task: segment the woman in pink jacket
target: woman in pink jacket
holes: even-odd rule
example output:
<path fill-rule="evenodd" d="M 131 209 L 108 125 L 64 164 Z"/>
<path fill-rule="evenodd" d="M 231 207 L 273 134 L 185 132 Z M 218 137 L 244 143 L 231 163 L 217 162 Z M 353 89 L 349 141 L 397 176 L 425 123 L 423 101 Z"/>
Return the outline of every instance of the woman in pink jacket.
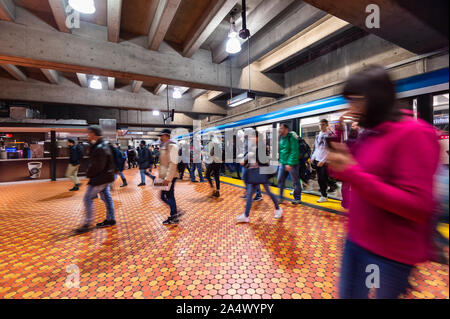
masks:
<path fill-rule="evenodd" d="M 376 296 L 381 299 L 396 298 L 407 290 L 409 276 L 414 266 L 429 259 L 431 251 L 431 221 L 433 206 L 433 178 L 438 166 L 439 156 L 439 146 L 434 128 L 425 122 L 409 117 L 404 117 L 395 107 L 396 98 L 394 85 L 385 70 L 378 66 L 372 66 L 349 78 L 344 89 L 344 94 L 350 105 L 349 115 L 355 117 L 364 131 L 350 152 L 345 144 L 333 143 L 328 158 L 328 163 L 333 175 L 351 186 L 348 219 L 348 237 L 345 245 L 341 269 L 339 293 L 341 298 L 368 298 L 369 288 L 376 288 Z"/>

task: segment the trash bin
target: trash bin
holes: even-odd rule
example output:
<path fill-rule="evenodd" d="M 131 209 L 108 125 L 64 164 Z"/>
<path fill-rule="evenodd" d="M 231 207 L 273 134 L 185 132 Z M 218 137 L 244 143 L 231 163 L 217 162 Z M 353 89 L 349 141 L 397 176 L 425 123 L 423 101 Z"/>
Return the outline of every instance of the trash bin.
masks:
<path fill-rule="evenodd" d="M 42 162 L 30 162 L 29 164 L 28 162 L 28 167 L 30 175 L 30 178 L 35 179 L 35 178 L 39 178 L 41 174 Z"/>

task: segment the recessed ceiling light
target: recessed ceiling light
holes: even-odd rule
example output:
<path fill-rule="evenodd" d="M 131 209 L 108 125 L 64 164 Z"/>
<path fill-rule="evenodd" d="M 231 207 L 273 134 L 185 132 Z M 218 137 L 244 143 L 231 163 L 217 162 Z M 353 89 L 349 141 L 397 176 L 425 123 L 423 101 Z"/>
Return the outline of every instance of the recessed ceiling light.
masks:
<path fill-rule="evenodd" d="M 93 80 L 90 81 L 89 87 L 93 89 L 102 89 L 102 83 L 98 80 L 98 76 L 94 76 Z"/>

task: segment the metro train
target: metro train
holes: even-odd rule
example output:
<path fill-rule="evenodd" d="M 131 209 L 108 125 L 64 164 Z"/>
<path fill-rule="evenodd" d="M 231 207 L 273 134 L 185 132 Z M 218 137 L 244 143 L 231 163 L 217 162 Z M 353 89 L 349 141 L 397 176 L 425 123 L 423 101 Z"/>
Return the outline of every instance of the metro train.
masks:
<path fill-rule="evenodd" d="M 341 96 L 330 97 L 302 104 L 272 112 L 208 128 L 186 135 L 178 136 L 176 140 L 190 140 L 194 135 L 203 136 L 213 132 L 222 132 L 223 135 L 226 130 L 233 129 L 236 136 L 239 136 L 239 132 L 248 128 L 252 128 L 260 132 L 267 132 L 269 141 L 272 137 L 273 128 L 277 132 L 280 125 L 285 123 L 308 143 L 312 149 L 315 137 L 319 130 L 319 121 L 324 118 L 328 120 L 332 130 L 347 107 L 346 100 Z M 414 105 L 414 99 L 425 94 L 432 94 L 435 96 L 446 96 L 448 101 L 449 79 L 449 68 L 446 68 L 431 72 L 396 81 L 397 96 L 401 105 Z M 435 120 L 436 127 L 444 131 L 443 135 L 447 134 L 447 145 L 448 143 L 448 102 L 446 106 L 438 108 L 435 106 L 435 116 L 439 113 L 439 120 Z M 237 178 L 241 177 L 239 164 L 228 164 L 224 166 L 222 174 L 229 177 Z M 337 193 L 331 194 L 330 198 L 342 199 L 338 190 Z M 319 194 L 312 184 L 312 189 L 306 191 L 314 194 Z M 272 177 L 271 182 L 276 187 L 276 178 Z M 289 180 L 286 187 L 293 186 Z"/>

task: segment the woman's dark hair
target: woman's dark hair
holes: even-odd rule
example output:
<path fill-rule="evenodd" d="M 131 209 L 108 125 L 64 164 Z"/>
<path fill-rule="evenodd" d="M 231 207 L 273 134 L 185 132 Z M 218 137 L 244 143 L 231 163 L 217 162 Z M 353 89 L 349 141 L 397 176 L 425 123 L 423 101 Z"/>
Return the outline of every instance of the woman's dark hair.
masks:
<path fill-rule="evenodd" d="M 373 65 L 349 77 L 343 89 L 343 96 L 347 98 L 353 95 L 360 96 L 364 96 L 366 103 L 366 112 L 360 117 L 359 126 L 367 128 L 372 128 L 386 121 L 399 121 L 401 113 L 395 108 L 396 100 L 396 94 L 395 87 L 388 74 L 382 66 Z"/>

